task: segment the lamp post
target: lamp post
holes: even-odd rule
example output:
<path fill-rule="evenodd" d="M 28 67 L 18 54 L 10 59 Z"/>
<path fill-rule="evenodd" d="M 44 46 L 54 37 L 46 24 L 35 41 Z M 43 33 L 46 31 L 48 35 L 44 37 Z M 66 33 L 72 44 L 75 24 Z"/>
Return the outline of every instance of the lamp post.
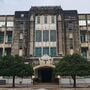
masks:
<path fill-rule="evenodd" d="M 59 75 L 57 76 L 58 80 L 58 84 L 60 88 L 61 80 L 61 76 Z"/>
<path fill-rule="evenodd" d="M 32 78 L 33 79 L 36 77 L 33 75 Z"/>
<path fill-rule="evenodd" d="M 35 76 L 33 74 L 32 76 L 32 82 L 31 80 L 32 86 L 34 84 L 34 80 Z"/>

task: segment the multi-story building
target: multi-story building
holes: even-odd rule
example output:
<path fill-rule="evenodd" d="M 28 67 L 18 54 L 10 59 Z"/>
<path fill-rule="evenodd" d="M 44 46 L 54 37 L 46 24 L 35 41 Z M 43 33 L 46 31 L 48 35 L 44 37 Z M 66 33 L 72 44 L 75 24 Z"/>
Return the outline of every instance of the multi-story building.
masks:
<path fill-rule="evenodd" d="M 13 15 L 9 15 L 5 16 L 6 15 L 1 15 L 0 18 L 0 56 L 8 54 L 11 54 L 11 50 L 12 42 L 13 38 L 12 40 L 13 37 L 14 25 L 14 16 Z"/>
<path fill-rule="evenodd" d="M 5 16 L 5 15 L 0 16 L 0 53 L 1 57 L 3 55 L 10 54 L 15 55 L 17 54 L 26 58 L 26 62 L 28 62 L 32 64 L 33 65 L 34 73 L 35 77 L 40 79 L 40 81 L 45 81 L 43 82 L 52 81 L 54 75 L 53 74 L 53 68 L 55 68 L 55 63 L 56 63 L 64 56 L 68 54 L 78 53 L 80 54 L 89 60 L 90 58 L 90 44 L 89 46 L 90 38 L 90 30 L 89 32 L 90 26 L 90 14 L 78 14 L 77 10 L 64 10 L 59 6 L 45 6 L 43 7 L 30 7 L 32 8 L 28 11 L 17 11 L 16 10 L 15 15 L 11 15 Z"/>
<path fill-rule="evenodd" d="M 78 15 L 79 17 L 79 24 L 80 38 L 80 43 L 81 45 L 80 44 L 81 48 L 81 55 L 85 57 L 89 60 L 90 60 L 90 14 L 80 14 Z"/>

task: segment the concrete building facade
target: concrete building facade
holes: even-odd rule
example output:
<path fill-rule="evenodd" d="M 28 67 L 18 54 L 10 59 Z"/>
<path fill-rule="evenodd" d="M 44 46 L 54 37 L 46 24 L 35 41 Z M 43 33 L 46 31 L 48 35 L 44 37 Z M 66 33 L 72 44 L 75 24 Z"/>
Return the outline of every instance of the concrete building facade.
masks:
<path fill-rule="evenodd" d="M 41 7 L 37 6 L 39 7 L 30 7 L 32 8 L 28 11 L 17 11 L 16 10 L 15 15 L 6 15 L 8 16 L 2 15 L 0 17 L 0 56 L 8 54 L 17 55 L 25 57 L 27 62 L 33 65 L 34 73 L 36 79 L 37 77 L 40 81 L 44 82 L 48 82 L 52 81 L 54 76 L 53 73 L 53 68 L 55 68 L 55 63 L 56 63 L 64 56 L 68 54 L 78 53 L 80 54 L 89 60 L 90 60 L 90 31 L 90 14 L 78 14 L 77 10 L 64 10 L 59 6 L 47 6 Z"/>
<path fill-rule="evenodd" d="M 1 15 L 0 18 L 0 56 L 6 55 L 7 54 L 11 54 L 11 50 L 13 39 L 14 23 L 14 16 L 13 15 L 9 15 L 5 16 L 6 15 Z"/>

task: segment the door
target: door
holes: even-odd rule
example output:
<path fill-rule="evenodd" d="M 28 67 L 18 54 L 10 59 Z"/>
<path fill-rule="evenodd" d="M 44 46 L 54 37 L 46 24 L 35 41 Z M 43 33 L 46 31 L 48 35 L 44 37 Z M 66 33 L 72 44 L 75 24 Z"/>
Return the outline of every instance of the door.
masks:
<path fill-rule="evenodd" d="M 40 68 L 38 71 L 38 75 L 42 83 L 43 82 L 51 82 L 52 80 L 53 73 L 53 69 L 51 68 Z"/>

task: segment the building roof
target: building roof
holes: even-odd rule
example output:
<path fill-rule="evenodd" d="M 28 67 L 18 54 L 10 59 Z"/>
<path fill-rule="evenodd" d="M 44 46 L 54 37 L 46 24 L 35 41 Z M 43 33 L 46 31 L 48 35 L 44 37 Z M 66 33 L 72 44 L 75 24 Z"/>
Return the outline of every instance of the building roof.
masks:
<path fill-rule="evenodd" d="M 31 15 L 32 13 L 35 14 L 56 14 L 61 12 L 62 10 L 61 6 L 35 6 L 31 7 L 30 11 Z"/>

